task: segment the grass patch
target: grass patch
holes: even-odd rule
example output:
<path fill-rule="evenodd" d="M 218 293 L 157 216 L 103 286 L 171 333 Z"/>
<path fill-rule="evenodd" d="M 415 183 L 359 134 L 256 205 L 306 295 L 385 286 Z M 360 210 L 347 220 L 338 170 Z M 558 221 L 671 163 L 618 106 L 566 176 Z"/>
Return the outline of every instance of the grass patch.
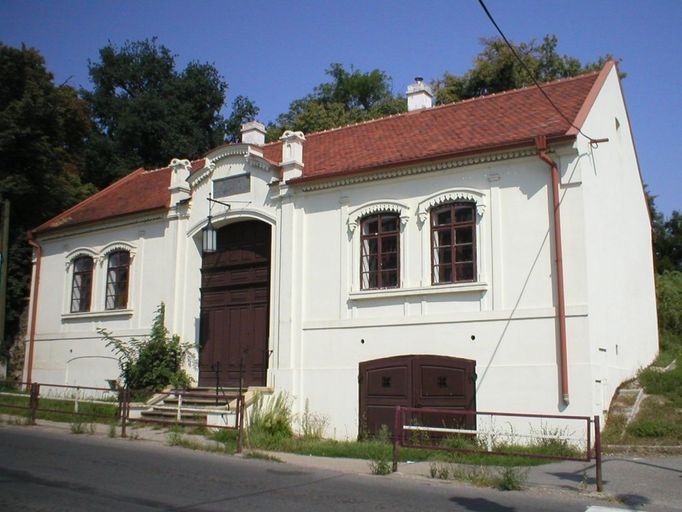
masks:
<path fill-rule="evenodd" d="M 78 407 L 78 415 L 74 414 L 74 401 L 68 399 L 40 398 L 36 418 L 51 421 L 73 423 L 75 418 L 87 418 L 89 422 L 102 423 L 108 424 L 117 417 L 117 404 L 113 402 L 111 404 L 95 403 L 79 400 Z M 13 395 L 4 394 L 0 395 L 0 413 L 24 417 L 29 417 L 29 394 L 18 393 Z"/>
<path fill-rule="evenodd" d="M 205 451 L 219 453 L 234 454 L 235 452 L 236 444 L 234 447 L 229 445 L 215 442 L 207 442 L 199 438 L 193 437 L 177 431 L 168 432 L 167 441 L 168 446 L 176 446 L 197 451 Z"/>

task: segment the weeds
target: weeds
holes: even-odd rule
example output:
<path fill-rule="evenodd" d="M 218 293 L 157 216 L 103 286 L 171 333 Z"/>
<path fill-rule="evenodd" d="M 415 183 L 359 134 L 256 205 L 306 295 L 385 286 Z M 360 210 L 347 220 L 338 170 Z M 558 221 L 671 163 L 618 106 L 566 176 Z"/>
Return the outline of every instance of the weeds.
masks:
<path fill-rule="evenodd" d="M 255 445 L 263 447 L 273 447 L 285 440 L 293 437 L 291 399 L 287 392 L 281 392 L 265 401 L 263 394 L 256 392 L 249 416 L 248 427 L 248 434 L 250 442 Z"/>
<path fill-rule="evenodd" d="M 377 457 L 370 460 L 369 465 L 370 470 L 371 474 L 376 475 L 389 475 L 392 471 L 392 464 L 386 454 L 382 454 Z"/>
<path fill-rule="evenodd" d="M 95 425 L 92 423 L 84 423 L 80 421 L 72 421 L 70 427 L 71 433 L 76 434 L 82 434 L 87 433 L 91 435 L 95 433 Z"/>
<path fill-rule="evenodd" d="M 280 463 L 284 463 L 283 460 L 275 456 L 266 453 L 250 450 L 244 453 L 244 457 L 252 459 L 264 460 L 267 461 Z"/>
<path fill-rule="evenodd" d="M 305 439 L 321 439 L 328 425 L 329 420 L 326 416 L 310 412 L 309 407 L 309 400 L 306 398 L 304 411 L 300 418 L 300 434 Z"/>

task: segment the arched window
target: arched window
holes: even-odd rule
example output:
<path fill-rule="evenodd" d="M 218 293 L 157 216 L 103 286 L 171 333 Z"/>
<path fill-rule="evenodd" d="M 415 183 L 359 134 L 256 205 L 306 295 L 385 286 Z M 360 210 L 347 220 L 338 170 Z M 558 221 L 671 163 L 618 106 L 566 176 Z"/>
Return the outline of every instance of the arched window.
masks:
<path fill-rule="evenodd" d="M 90 310 L 91 304 L 92 279 L 93 273 L 93 258 L 89 256 L 81 256 L 73 259 L 73 269 L 71 299 L 71 312 L 86 312 Z"/>
<path fill-rule="evenodd" d="M 399 286 L 399 251 L 400 219 L 397 214 L 389 213 L 367 216 L 362 220 L 361 227 L 361 289 L 395 288 Z"/>
<path fill-rule="evenodd" d="M 476 280 L 476 205 L 472 202 L 453 202 L 431 209 L 432 284 L 471 282 Z"/>
<path fill-rule="evenodd" d="M 127 308 L 130 257 L 129 251 L 116 251 L 109 254 L 108 259 L 107 275 L 105 309 L 110 310 L 119 309 L 123 309 Z"/>

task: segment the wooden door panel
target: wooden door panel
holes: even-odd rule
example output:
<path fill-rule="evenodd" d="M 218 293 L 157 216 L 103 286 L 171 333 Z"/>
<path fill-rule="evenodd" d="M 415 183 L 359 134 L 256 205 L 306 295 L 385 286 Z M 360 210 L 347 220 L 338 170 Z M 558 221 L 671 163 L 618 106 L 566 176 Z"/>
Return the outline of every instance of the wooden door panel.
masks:
<path fill-rule="evenodd" d="M 475 410 L 475 361 L 443 356 L 419 355 L 406 355 L 363 362 L 359 364 L 360 420 L 361 433 L 377 433 L 383 424 L 392 430 L 396 405 L 420 409 L 440 409 L 444 411 L 465 410 Z M 433 412 L 426 413 L 417 411 L 410 415 L 406 422 L 432 426 L 441 426 L 453 428 L 475 428 L 475 416 L 469 415 L 455 416 L 443 413 Z"/>
<path fill-rule="evenodd" d="M 265 385 L 268 365 L 269 296 L 271 230 L 269 225 L 258 221 L 246 221 L 228 225 L 218 231 L 218 249 L 216 253 L 204 255 L 202 269 L 201 307 L 202 311 L 201 334 L 203 348 L 200 360 L 206 377 L 199 380 L 201 385 L 210 385 L 211 380 L 215 381 L 215 374 L 207 373 L 206 368 L 219 362 L 221 369 L 221 385 L 238 386 L 241 373 L 245 385 Z"/>

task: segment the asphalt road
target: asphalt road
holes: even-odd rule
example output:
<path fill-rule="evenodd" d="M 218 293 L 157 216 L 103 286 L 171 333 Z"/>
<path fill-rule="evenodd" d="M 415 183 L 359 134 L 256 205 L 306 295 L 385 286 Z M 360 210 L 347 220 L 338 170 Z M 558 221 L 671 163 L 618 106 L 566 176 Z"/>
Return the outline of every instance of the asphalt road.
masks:
<path fill-rule="evenodd" d="M 335 511 L 480 511 L 491 512 L 542 511 L 585 511 L 591 505 L 604 505 L 581 497 L 519 492 L 502 492 L 452 483 L 393 476 L 389 477 L 349 474 L 331 470 L 320 470 L 267 461 L 235 457 L 163 446 L 156 443 L 53 432 L 28 427 L 0 426 L 0 510 L 5 511 L 178 511 Z"/>

